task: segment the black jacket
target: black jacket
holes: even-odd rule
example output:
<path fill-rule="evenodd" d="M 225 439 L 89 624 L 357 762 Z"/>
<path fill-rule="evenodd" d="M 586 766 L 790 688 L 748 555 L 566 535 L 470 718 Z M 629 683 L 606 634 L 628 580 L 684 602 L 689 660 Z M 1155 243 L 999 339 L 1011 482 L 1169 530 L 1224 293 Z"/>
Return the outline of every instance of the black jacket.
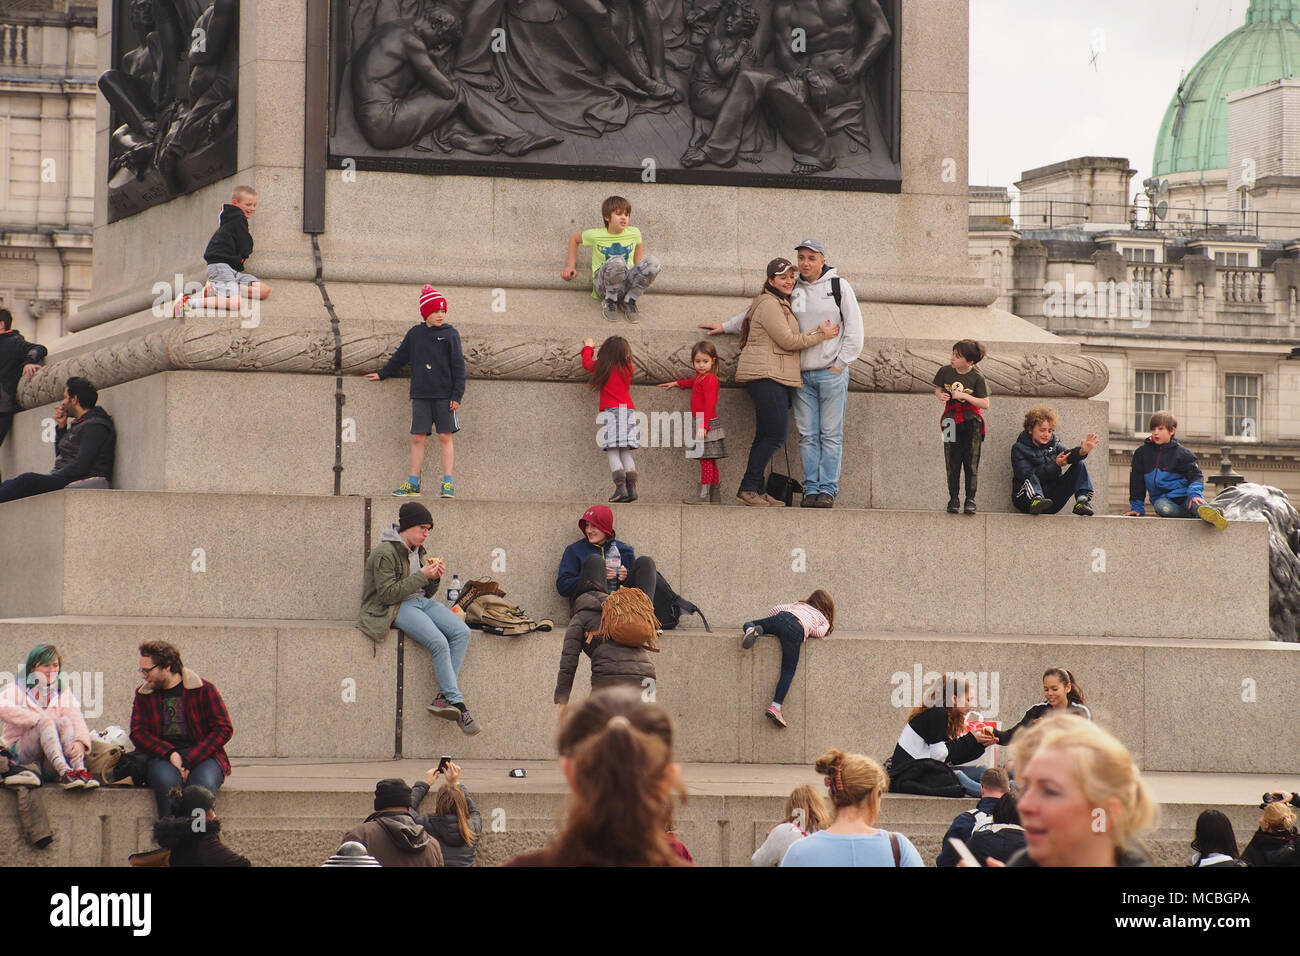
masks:
<path fill-rule="evenodd" d="M 1068 464 L 1073 464 L 1086 458 L 1078 448 L 1066 449 L 1054 433 L 1046 446 L 1038 446 L 1028 432 L 1022 430 L 1012 448 L 1013 483 L 1012 488 L 1013 496 L 1018 492 L 1025 481 L 1035 476 L 1040 484 L 1045 484 L 1053 481 L 1061 476 L 1063 470 L 1055 463 L 1055 458 L 1063 451 L 1069 451 Z"/>
<path fill-rule="evenodd" d="M 204 831 L 196 833 L 194 829 L 194 819 L 187 817 L 164 817 L 154 824 L 154 836 L 159 845 L 171 850 L 169 866 L 174 867 L 249 867 L 252 863 L 248 859 L 225 846 L 219 838 L 221 820 L 205 821 Z"/>
<path fill-rule="evenodd" d="M 464 394 L 466 382 L 466 369 L 460 337 L 456 329 L 444 322 L 441 326 L 432 326 L 422 323 L 409 329 L 401 344 L 378 374 L 381 380 L 394 376 L 409 362 L 411 370 L 411 381 L 409 394 L 412 399 L 446 399 L 460 402 Z"/>
<path fill-rule="evenodd" d="M 656 672 L 649 652 L 641 647 L 634 647 L 595 637 L 587 644 L 586 633 L 599 629 L 602 605 L 609 595 L 590 584 L 588 590 L 578 592 L 573 599 L 574 613 L 566 630 L 554 697 L 555 704 L 568 703 L 579 658 L 584 652 L 591 660 L 591 685 L 593 690 L 615 684 L 629 684 L 644 686 L 645 679 L 654 680 Z"/>
<path fill-rule="evenodd" d="M 1046 701 L 1042 701 L 1029 709 L 1017 724 L 1005 730 L 993 730 L 1000 745 L 1008 745 L 1015 733 L 1021 729 L 1027 728 L 1052 712 L 1051 705 Z M 1084 717 L 1091 721 L 1090 711 L 1085 705 L 1071 701 L 1066 708 L 1066 712 Z"/>
<path fill-rule="evenodd" d="M 45 347 L 27 342 L 19 332 L 11 330 L 6 332 L 0 332 L 0 413 L 14 412 L 18 410 L 17 389 L 23 366 L 27 364 L 40 364 L 48 354 Z"/>
<path fill-rule="evenodd" d="M 1014 857 L 1026 844 L 1025 829 L 1017 824 L 1006 824 L 990 824 L 977 828 L 966 841 L 969 849 L 982 866 L 987 858 L 992 857 L 1005 863 Z"/>
<path fill-rule="evenodd" d="M 1257 830 L 1241 854 L 1241 859 L 1253 867 L 1291 867 L 1300 866 L 1300 835 L 1294 830 L 1285 834 Z"/>
<path fill-rule="evenodd" d="M 204 260 L 210 264 L 225 263 L 237 272 L 243 271 L 245 261 L 251 256 L 253 249 L 253 240 L 249 229 L 247 215 L 237 206 L 228 203 L 223 205 L 218 228 L 213 234 L 204 252 Z"/>
<path fill-rule="evenodd" d="M 103 477 L 111 481 L 115 455 L 115 427 L 112 419 L 102 407 L 96 405 L 80 418 L 70 421 L 64 429 L 57 429 L 55 443 L 56 455 L 52 475 L 67 478 L 70 482 L 92 477 Z"/>
<path fill-rule="evenodd" d="M 477 842 L 474 847 L 467 845 L 461 833 L 456 813 L 442 814 L 422 814 L 418 811 L 429 790 L 428 784 L 419 780 L 412 786 L 412 818 L 437 840 L 442 852 L 445 867 L 470 867 L 474 864 Z M 471 831 L 482 836 L 482 817 L 468 790 L 461 786 L 468 806 Z"/>

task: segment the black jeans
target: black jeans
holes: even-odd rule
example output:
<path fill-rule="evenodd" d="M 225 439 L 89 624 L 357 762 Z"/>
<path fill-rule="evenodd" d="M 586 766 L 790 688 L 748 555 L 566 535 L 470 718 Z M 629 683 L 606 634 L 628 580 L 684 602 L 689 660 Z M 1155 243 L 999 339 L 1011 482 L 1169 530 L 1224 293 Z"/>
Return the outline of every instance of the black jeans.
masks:
<path fill-rule="evenodd" d="M 755 406 L 755 436 L 750 450 L 747 467 L 739 490 L 762 494 L 765 489 L 764 473 L 768 464 L 787 439 L 789 432 L 789 417 L 791 401 L 791 388 L 769 379 L 759 379 L 746 384 L 746 390 Z"/>
<path fill-rule="evenodd" d="M 973 501 L 976 497 L 979 461 L 982 442 L 982 424 L 978 418 L 970 418 L 960 423 L 955 423 L 954 441 L 944 443 L 945 458 L 950 498 L 957 499 L 959 495 L 960 480 L 964 469 L 966 488 L 966 498 Z"/>
<path fill-rule="evenodd" d="M 777 637 L 781 643 L 782 655 L 780 677 L 773 698 L 773 703 L 782 704 L 796 672 L 805 636 L 803 625 L 793 614 L 787 611 L 783 611 L 773 616 L 746 623 L 743 627 L 761 626 L 765 634 Z"/>
<path fill-rule="evenodd" d="M 642 590 L 653 603 L 657 580 L 657 570 L 653 558 L 646 556 L 639 556 L 635 560 L 625 583 Z M 607 581 L 604 560 L 601 555 L 591 554 L 582 563 L 581 582 L 577 590 L 581 592 L 585 591 L 587 583 L 595 583 L 603 590 L 609 591 L 611 584 L 615 587 L 621 585 L 618 581 L 611 582 Z"/>
<path fill-rule="evenodd" d="M 0 502 L 6 502 L 62 489 L 73 480 L 47 474 L 29 473 L 21 474 L 10 480 L 0 483 Z"/>

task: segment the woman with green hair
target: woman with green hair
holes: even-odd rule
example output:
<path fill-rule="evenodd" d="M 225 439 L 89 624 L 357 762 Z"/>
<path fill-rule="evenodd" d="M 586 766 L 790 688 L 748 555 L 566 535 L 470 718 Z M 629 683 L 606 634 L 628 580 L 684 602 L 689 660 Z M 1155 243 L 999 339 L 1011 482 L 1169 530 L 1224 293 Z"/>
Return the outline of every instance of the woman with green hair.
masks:
<path fill-rule="evenodd" d="M 43 758 L 58 776 L 59 785 L 64 789 L 93 789 L 99 786 L 84 765 L 90 750 L 90 734 L 78 701 L 61 674 L 61 657 L 57 648 L 49 644 L 40 644 L 30 651 L 15 681 L 0 689 L 0 745 L 12 748 L 20 764 L 38 764 Z"/>

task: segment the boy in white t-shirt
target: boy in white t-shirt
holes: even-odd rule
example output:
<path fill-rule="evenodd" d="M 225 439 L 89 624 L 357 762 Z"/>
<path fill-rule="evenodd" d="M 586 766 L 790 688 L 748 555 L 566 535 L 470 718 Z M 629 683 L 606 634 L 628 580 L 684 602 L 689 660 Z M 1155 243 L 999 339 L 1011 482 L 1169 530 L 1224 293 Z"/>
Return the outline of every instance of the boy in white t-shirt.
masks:
<path fill-rule="evenodd" d="M 643 255 L 642 235 L 638 228 L 630 226 L 631 203 L 621 196 L 610 196 L 602 204 L 603 229 L 590 229 L 572 233 L 570 237 L 568 259 L 560 277 L 569 282 L 577 276 L 577 254 L 579 245 L 592 247 L 593 297 L 603 300 L 602 312 L 607 320 L 615 322 L 620 306 L 625 310 L 628 320 L 635 324 L 638 320 L 637 301 L 662 270 L 656 257 Z"/>

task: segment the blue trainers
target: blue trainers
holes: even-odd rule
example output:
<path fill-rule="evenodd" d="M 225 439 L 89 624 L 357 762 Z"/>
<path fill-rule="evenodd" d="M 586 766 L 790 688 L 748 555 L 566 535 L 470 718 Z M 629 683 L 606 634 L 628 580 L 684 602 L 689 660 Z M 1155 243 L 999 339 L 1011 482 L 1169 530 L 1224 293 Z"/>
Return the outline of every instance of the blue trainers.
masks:
<path fill-rule="evenodd" d="M 441 498 L 454 498 L 454 485 L 452 480 L 448 478 L 445 478 L 441 483 Z"/>
<path fill-rule="evenodd" d="M 418 484 L 413 486 L 408 477 L 401 486 L 392 492 L 392 496 L 397 497 L 412 497 L 419 496 L 421 492 Z"/>

